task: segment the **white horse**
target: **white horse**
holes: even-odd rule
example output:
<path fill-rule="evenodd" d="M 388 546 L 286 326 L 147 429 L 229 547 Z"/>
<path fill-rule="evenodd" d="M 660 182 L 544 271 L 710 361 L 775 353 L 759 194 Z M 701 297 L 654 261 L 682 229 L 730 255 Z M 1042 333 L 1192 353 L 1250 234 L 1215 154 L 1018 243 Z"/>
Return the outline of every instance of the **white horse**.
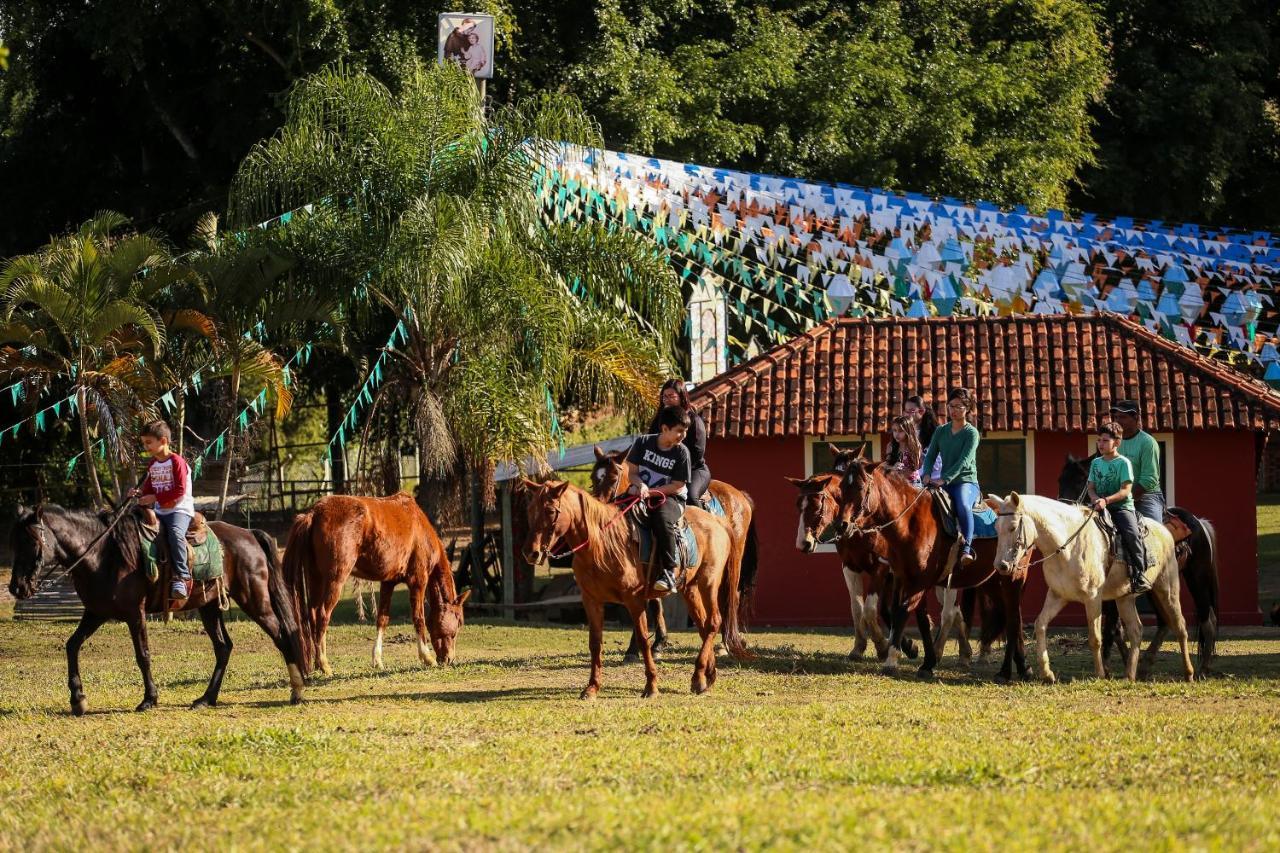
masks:
<path fill-rule="evenodd" d="M 1137 640 L 1129 646 L 1125 675 L 1132 681 L 1138 676 L 1138 658 L 1142 626 L 1130 588 L 1127 566 L 1123 559 L 1112 560 L 1107 537 L 1092 519 L 1090 509 L 1035 495 L 1020 496 L 1016 492 L 1006 499 L 990 495 L 985 502 L 999 513 L 996 570 L 1008 572 L 1034 547 L 1039 550 L 1048 589 L 1042 610 L 1034 623 L 1041 679 L 1051 684 L 1057 680 L 1049 664 L 1046 635 L 1047 624 L 1071 601 L 1084 604 L 1096 675 L 1104 679 L 1107 675 L 1101 652 L 1101 617 L 1103 601 L 1115 599 L 1127 634 Z M 1163 525 L 1140 517 L 1145 534 L 1145 545 L 1156 564 L 1146 572 L 1152 584 L 1152 597 L 1179 642 L 1186 680 L 1194 680 L 1194 669 L 1189 655 L 1187 631 L 1179 600 L 1180 584 L 1173 537 Z M 1152 664 L 1159 647 L 1154 641 L 1144 658 L 1144 670 Z"/>

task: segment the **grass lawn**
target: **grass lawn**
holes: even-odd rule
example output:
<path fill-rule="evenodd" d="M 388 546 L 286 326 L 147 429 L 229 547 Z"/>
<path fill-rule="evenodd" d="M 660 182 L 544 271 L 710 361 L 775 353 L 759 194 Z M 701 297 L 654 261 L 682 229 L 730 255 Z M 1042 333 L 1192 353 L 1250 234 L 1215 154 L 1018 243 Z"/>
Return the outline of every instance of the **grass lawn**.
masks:
<path fill-rule="evenodd" d="M 675 654 L 661 664 L 662 694 L 651 702 L 638 699 L 643 670 L 619 663 L 625 633 L 608 632 L 604 691 L 592 704 L 575 698 L 587 678 L 585 629 L 475 621 L 462 631 L 459 665 L 437 671 L 420 668 L 403 617 L 389 630 L 385 672 L 370 669 L 371 628 L 345 623 L 330 634 L 335 676 L 314 683 L 303 706 L 290 707 L 282 665 L 261 631 L 244 620 L 230 626 L 236 644 L 219 709 L 194 712 L 184 706 L 202 692 L 213 658 L 196 622 L 152 626 L 152 648 L 162 708 L 134 715 L 142 691 L 124 626 L 107 625 L 87 644 L 82 661 L 91 714 L 79 720 L 68 715 L 62 645 L 72 625 L 16 623 L 0 612 L 0 849 L 193 846 L 201 848 L 355 847 L 444 848 L 791 847 L 1105 848 L 1204 847 L 1275 849 L 1280 843 L 1275 794 L 1280 768 L 1280 637 L 1258 630 L 1222 642 L 1224 679 L 1190 685 L 1175 681 L 1175 656 L 1166 650 L 1153 683 L 1095 682 L 1079 633 L 1054 637 L 1054 665 L 1070 684 L 998 687 L 988 683 L 993 664 L 962 672 L 950 654 L 937 684 L 880 676 L 873 664 L 844 661 L 850 638 L 834 632 L 757 632 L 750 637 L 761 659 L 745 665 L 723 663 L 719 681 L 707 697 L 688 695 L 694 637 L 677 633 Z"/>

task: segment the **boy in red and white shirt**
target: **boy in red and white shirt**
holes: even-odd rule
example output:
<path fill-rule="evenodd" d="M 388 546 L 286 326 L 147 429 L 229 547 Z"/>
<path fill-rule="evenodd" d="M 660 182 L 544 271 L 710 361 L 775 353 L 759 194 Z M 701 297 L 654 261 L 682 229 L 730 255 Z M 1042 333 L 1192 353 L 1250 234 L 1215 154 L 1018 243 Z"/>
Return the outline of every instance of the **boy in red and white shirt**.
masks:
<path fill-rule="evenodd" d="M 187 531 L 195 515 L 190 468 L 184 458 L 170 449 L 171 431 L 165 421 L 154 421 L 143 429 L 141 439 L 144 450 L 152 456 L 146 476 L 140 488 L 131 493 L 139 498 L 140 506 L 152 506 L 157 517 L 167 536 L 173 567 L 173 574 L 170 593 L 171 600 L 184 600 L 188 597 L 191 577 L 185 540 Z"/>

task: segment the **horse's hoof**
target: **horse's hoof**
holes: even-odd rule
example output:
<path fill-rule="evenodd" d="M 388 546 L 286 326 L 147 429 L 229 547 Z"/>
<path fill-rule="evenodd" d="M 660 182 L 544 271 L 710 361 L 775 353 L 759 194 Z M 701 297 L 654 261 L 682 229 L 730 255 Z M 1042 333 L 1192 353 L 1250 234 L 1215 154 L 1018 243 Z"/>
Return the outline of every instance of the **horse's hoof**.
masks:
<path fill-rule="evenodd" d="M 639 662 L 640 658 L 639 654 L 631 652 L 624 655 L 623 662 L 625 664 L 630 664 Z"/>
<path fill-rule="evenodd" d="M 83 698 L 71 702 L 71 710 L 74 716 L 79 717 L 84 716 L 88 709 L 87 700 Z"/>
<path fill-rule="evenodd" d="M 135 712 L 144 712 L 153 709 L 157 704 L 155 699 L 147 698 L 142 701 L 135 709 Z"/>
<path fill-rule="evenodd" d="M 854 649 L 849 652 L 847 656 L 847 660 L 852 661 L 860 661 L 864 657 L 862 650 Z"/>
<path fill-rule="evenodd" d="M 896 676 L 898 671 L 898 666 L 880 666 L 880 674 L 887 676 Z"/>
<path fill-rule="evenodd" d="M 210 700 L 203 696 L 193 701 L 190 707 L 192 710 L 216 707 L 216 700 Z"/>
<path fill-rule="evenodd" d="M 928 681 L 933 681 L 935 677 L 933 669 L 922 666 L 917 670 L 916 674 L 917 680 Z"/>
<path fill-rule="evenodd" d="M 597 688 L 589 687 L 583 690 L 580 695 L 580 699 L 585 701 L 588 700 L 595 700 L 597 693 Z"/>
<path fill-rule="evenodd" d="M 1005 686 L 1010 684 L 1011 680 L 1008 674 L 1004 673 L 997 673 L 993 680 L 995 684 Z"/>
<path fill-rule="evenodd" d="M 918 658 L 919 651 L 915 644 L 911 643 L 903 643 L 902 650 L 903 652 L 908 658 L 913 660 Z"/>
<path fill-rule="evenodd" d="M 1042 682 L 1048 685 L 1056 684 L 1058 680 L 1055 674 L 1051 672 L 1042 674 L 1041 679 Z"/>
<path fill-rule="evenodd" d="M 641 693 L 641 699 L 650 699 L 655 697 L 658 692 L 656 685 L 647 685 Z"/>
<path fill-rule="evenodd" d="M 301 693 L 296 693 L 290 695 L 290 704 L 295 706 L 300 705 L 303 701 L 303 697 Z"/>
<path fill-rule="evenodd" d="M 709 684 L 696 682 L 691 685 L 691 693 L 698 695 L 704 695 L 710 688 Z"/>

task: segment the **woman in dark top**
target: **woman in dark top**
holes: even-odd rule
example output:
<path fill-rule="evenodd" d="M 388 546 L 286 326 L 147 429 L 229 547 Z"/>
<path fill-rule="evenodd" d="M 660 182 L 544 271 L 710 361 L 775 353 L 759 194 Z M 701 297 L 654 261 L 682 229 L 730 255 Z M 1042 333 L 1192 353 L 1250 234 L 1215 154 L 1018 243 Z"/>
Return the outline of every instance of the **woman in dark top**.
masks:
<path fill-rule="evenodd" d="M 712 478 L 711 473 L 705 462 L 706 429 L 703 421 L 690 405 L 689 398 L 683 382 L 678 379 L 670 379 L 662 387 L 658 404 L 658 414 L 667 406 L 678 406 L 688 413 L 690 420 L 690 425 L 683 443 L 689 450 L 692 467 L 692 476 L 688 484 L 689 501 L 703 508 L 703 497 Z M 659 433 L 658 415 L 657 413 L 647 432 L 651 434 Z"/>

